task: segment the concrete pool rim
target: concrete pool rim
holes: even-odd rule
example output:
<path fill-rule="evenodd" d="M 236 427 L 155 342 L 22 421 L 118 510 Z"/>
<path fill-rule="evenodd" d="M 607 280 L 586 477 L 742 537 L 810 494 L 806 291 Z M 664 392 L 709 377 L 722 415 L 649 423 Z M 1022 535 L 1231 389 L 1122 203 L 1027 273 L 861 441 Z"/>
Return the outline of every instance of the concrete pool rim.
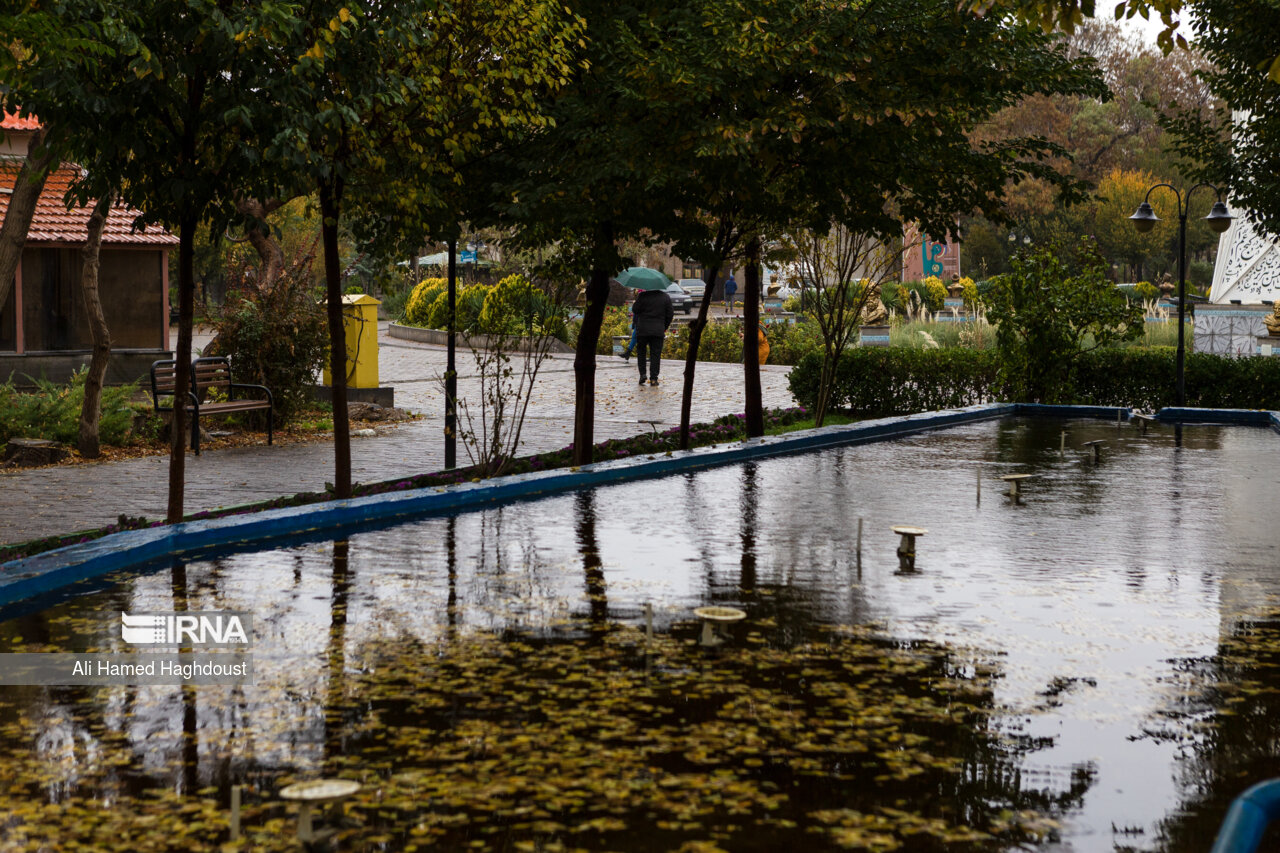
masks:
<path fill-rule="evenodd" d="M 830 426 L 702 448 L 606 461 L 583 466 L 507 476 L 481 482 L 410 490 L 115 533 L 94 540 L 0 564 L 0 606 L 53 592 L 75 583 L 123 569 L 199 558 L 233 550 L 257 550 L 278 541 L 338 537 L 344 532 L 528 499 L 801 452 L 887 440 L 941 428 L 1018 416 L 1127 420 L 1133 413 L 1129 408 L 1117 407 L 995 403 Z M 1162 423 L 1241 425 L 1267 427 L 1280 434 L 1280 412 L 1262 410 L 1167 408 L 1154 415 Z"/>

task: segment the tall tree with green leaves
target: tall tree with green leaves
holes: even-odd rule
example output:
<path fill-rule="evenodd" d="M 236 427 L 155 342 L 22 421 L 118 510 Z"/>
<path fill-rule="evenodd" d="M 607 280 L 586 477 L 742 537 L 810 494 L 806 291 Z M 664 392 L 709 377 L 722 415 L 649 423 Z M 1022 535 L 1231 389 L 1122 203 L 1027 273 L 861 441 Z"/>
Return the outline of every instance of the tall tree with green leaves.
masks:
<path fill-rule="evenodd" d="M 55 150 L 75 160 L 85 171 L 74 192 L 82 202 L 116 188 L 121 200 L 142 211 L 138 224 L 164 223 L 178 231 L 179 332 L 177 354 L 177 399 L 184 400 L 189 387 L 194 287 L 193 246 L 197 226 L 204 221 L 225 222 L 233 215 L 232 188 L 242 188 L 261 172 L 260 155 L 245 132 L 265 116 L 253 112 L 265 57 L 238 35 L 280 25 L 289 15 L 288 5 L 272 2 L 238 5 L 212 0 L 156 0 L 127 4 L 112 0 L 66 0 L 55 8 L 31 4 L 4 18 L 10 49 L 4 59 L 5 105 L 19 104 L 51 124 Z M 187 412 L 178 404 L 173 414 L 167 518 L 172 522 L 183 519 Z"/>
<path fill-rule="evenodd" d="M 266 154 L 284 165 L 299 187 L 311 186 L 317 193 L 320 207 L 331 349 L 335 430 L 335 494 L 350 496 L 350 443 L 347 425 L 346 363 L 338 227 L 349 200 L 360 214 L 353 220 L 366 238 L 420 245 L 426 231 L 457 226 L 464 212 L 450 209 L 476 155 L 523 128 L 542 126 L 542 95 L 565 79 L 577 24 L 559 3 L 534 0 L 508 3 L 486 0 L 449 4 L 421 1 L 386 5 L 336 1 L 314 5 L 280 48 L 280 82 L 270 87 L 278 130 Z"/>
<path fill-rule="evenodd" d="M 627 74 L 627 95 L 663 109 L 653 118 L 663 144 L 648 155 L 651 178 L 677 216 L 654 220 L 652 226 L 682 257 L 700 259 L 710 270 L 752 240 L 806 227 L 825 230 L 833 223 L 884 238 L 899 236 L 904 221 L 915 221 L 934 234 L 953 230 L 957 215 L 975 210 L 997 216 L 1008 183 L 1037 176 L 1069 197 L 1080 197 L 1081 184 L 1053 169 L 1048 159 L 1062 150 L 1040 139 L 1021 137 L 975 142 L 970 132 L 980 122 L 1028 94 L 1069 92 L 1102 95 L 1105 91 L 1091 61 L 1070 55 L 1054 37 L 996 15 L 980 19 L 939 0 L 894 0 L 868 5 L 822 0 L 773 0 L 750 4 L 693 0 L 634 21 L 627 37 L 634 58 Z M 690 352 L 706 318 L 705 304 L 691 330 Z M 693 362 L 685 371 L 686 411 L 693 388 Z M 748 317 L 747 339 L 756 335 Z"/>
<path fill-rule="evenodd" d="M 518 243 L 530 246 L 556 245 L 560 272 L 586 279 L 586 303 L 575 354 L 575 412 L 573 463 L 590 463 L 594 441 L 595 352 L 604 317 L 611 276 L 623 266 L 617 242 L 624 239 L 651 239 L 655 224 L 670 215 L 671 200 L 663 195 L 671 180 L 665 149 L 671 143 L 666 130 L 670 110 L 646 99 L 640 86 L 652 42 L 636 42 L 635 34 L 642 22 L 667 13 L 663 2 L 605 2 L 601 0 L 575 0 L 570 7 L 585 23 L 581 64 L 546 108 L 553 125 L 533 135 L 503 162 L 502 173 L 511 176 L 505 209 L 506 221 L 518 227 Z"/>

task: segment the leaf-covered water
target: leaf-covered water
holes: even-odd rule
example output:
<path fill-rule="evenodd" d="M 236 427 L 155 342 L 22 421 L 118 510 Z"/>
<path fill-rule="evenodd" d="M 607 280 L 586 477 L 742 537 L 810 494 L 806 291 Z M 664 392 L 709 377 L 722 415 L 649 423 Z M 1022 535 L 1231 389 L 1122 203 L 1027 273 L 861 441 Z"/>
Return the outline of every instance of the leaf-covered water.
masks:
<path fill-rule="evenodd" d="M 120 651 L 118 611 L 240 609 L 254 613 L 255 684 L 233 687 L 0 688 L 0 849 L 196 849 L 225 843 L 230 786 L 243 786 L 245 845 L 290 850 L 297 813 L 276 795 L 289 782 L 328 774 L 364 782 L 339 823 L 339 849 L 548 849 L 667 850 L 889 849 L 1204 850 L 1231 796 L 1276 772 L 1280 638 L 1271 606 L 1280 554 L 1264 462 L 1278 438 L 1263 431 L 1202 428 L 1139 430 L 1105 423 L 1030 421 L 959 428 L 901 441 L 759 462 L 409 524 L 334 542 L 228 557 L 136 576 L 31 612 L 0 613 L 3 651 Z M 705 603 L 741 607 L 749 614 L 723 649 L 700 648 L 692 609 Z M 924 526 L 915 573 L 899 571 L 891 524 Z M 1002 473 L 1032 473 L 1019 504 L 1002 495 Z M 1107 441 L 1097 465 L 1083 442 Z M 654 636 L 646 637 L 644 605 L 653 607 Z"/>

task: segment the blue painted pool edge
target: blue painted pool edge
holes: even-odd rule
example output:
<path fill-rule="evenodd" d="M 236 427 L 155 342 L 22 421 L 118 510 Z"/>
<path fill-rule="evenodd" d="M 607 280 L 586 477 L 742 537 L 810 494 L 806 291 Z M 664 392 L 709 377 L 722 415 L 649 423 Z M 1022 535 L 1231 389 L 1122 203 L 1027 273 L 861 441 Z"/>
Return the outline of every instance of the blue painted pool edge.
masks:
<path fill-rule="evenodd" d="M 1254 785 L 1234 800 L 1221 826 L 1210 853 L 1256 853 L 1269 823 L 1280 817 L 1280 779 L 1272 779 Z"/>
<path fill-rule="evenodd" d="M 1155 416 L 1159 421 L 1171 423 L 1198 423 L 1236 425 L 1273 426 L 1280 424 L 1280 413 L 1264 410 L 1228 409 L 1205 409 L 1168 407 L 1160 410 Z"/>
<path fill-rule="evenodd" d="M 1017 415 L 1114 419 L 1129 417 L 1129 408 L 998 403 L 879 419 L 748 440 L 723 447 L 706 447 L 635 459 L 612 460 L 570 469 L 514 475 L 481 482 L 404 491 L 118 533 L 0 565 L 0 606 L 124 568 L 249 544 L 256 545 L 323 532 L 340 533 L 361 526 L 473 509 L 489 505 L 805 451 L 891 439 L 929 430 Z M 1196 422 L 1263 423 L 1260 419 L 1245 420 L 1234 410 L 1224 410 L 1224 419 Z M 1280 433 L 1280 412 L 1242 413 L 1264 417 Z M 1209 410 L 1164 410 L 1159 414 L 1195 412 L 1201 415 Z"/>

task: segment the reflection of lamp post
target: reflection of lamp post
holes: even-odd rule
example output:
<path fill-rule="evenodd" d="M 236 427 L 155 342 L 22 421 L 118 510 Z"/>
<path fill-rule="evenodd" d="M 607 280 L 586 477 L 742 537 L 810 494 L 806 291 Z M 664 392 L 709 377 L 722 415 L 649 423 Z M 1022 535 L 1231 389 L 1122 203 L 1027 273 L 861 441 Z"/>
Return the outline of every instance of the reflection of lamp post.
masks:
<path fill-rule="evenodd" d="M 1185 404 L 1185 351 L 1184 347 L 1186 248 L 1186 232 L 1190 195 L 1202 186 L 1214 191 L 1218 197 L 1205 219 L 1215 233 L 1220 234 L 1226 231 L 1233 218 L 1221 198 L 1222 192 L 1208 183 L 1197 184 L 1183 194 L 1170 184 L 1160 183 L 1151 187 L 1133 215 L 1129 218 L 1140 233 L 1150 232 L 1159 219 L 1149 203 L 1150 194 L 1159 187 L 1165 187 L 1173 191 L 1177 200 L 1179 223 L 1178 254 L 1178 333 L 1176 355 L 1177 406 L 1182 408 Z"/>

